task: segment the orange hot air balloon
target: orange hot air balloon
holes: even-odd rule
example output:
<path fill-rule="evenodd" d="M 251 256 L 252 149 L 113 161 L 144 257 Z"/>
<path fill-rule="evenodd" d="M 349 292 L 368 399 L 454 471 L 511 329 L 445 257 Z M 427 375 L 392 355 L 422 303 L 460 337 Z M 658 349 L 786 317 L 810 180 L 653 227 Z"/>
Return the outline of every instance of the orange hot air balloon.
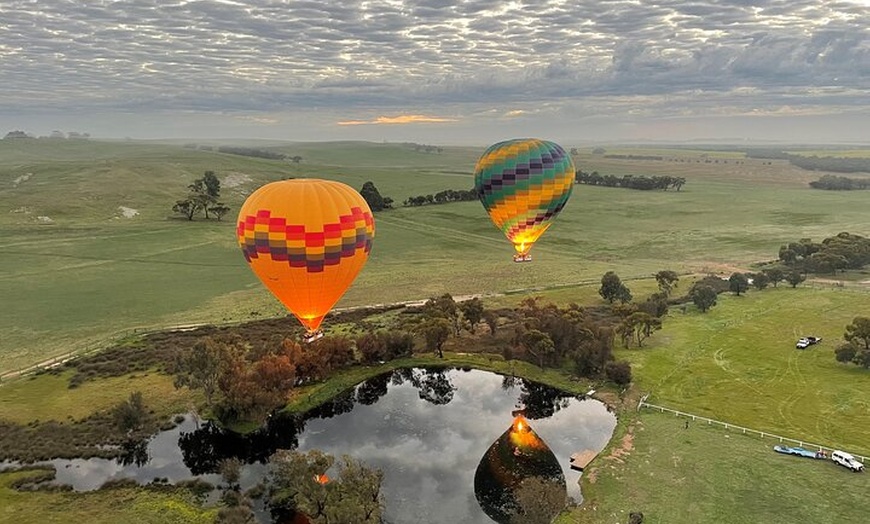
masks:
<path fill-rule="evenodd" d="M 364 198 L 354 189 L 340 182 L 316 179 L 293 179 L 265 184 L 248 197 L 239 213 L 237 231 L 238 242 L 251 268 L 263 283 L 307 329 L 306 340 L 313 340 L 323 319 L 345 292 L 368 259 L 375 231 L 372 213 Z"/>

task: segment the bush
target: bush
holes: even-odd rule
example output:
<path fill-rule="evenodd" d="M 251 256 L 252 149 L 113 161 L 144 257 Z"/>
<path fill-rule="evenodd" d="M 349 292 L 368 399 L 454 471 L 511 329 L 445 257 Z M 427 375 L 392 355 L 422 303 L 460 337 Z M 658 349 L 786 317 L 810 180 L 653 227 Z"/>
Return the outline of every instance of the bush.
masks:
<path fill-rule="evenodd" d="M 134 488 L 139 486 L 136 480 L 131 478 L 117 478 L 115 479 L 110 479 L 103 483 L 99 489 L 103 490 L 114 489 Z"/>
<path fill-rule="evenodd" d="M 148 415 L 143 402 L 141 392 L 138 391 L 131 394 L 129 399 L 116 406 L 112 413 L 114 422 L 118 428 L 124 431 L 129 431 L 141 427 L 144 423 Z"/>
<path fill-rule="evenodd" d="M 628 361 L 610 361 L 605 366 L 605 374 L 608 379 L 620 386 L 626 386 L 630 384 L 632 379 L 631 367 Z"/>

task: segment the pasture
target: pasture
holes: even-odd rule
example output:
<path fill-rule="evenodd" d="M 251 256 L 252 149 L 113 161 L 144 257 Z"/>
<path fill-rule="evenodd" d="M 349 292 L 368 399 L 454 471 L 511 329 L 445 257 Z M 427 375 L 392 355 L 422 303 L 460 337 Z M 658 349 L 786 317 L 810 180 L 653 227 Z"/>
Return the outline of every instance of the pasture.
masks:
<path fill-rule="evenodd" d="M 845 449 L 870 456 L 870 374 L 861 368 L 836 362 L 833 351 L 841 342 L 845 326 L 857 315 L 866 310 L 870 295 L 864 291 L 835 288 L 792 288 L 780 286 L 759 292 L 754 290 L 742 296 L 720 295 L 717 305 L 704 314 L 691 307 L 684 313 L 672 307 L 662 330 L 653 335 L 643 348 L 619 349 L 616 357 L 631 361 L 636 386 L 650 395 L 649 402 L 714 419 L 817 444 Z M 795 340 L 806 335 L 822 336 L 822 342 L 805 350 L 795 350 Z"/>
<path fill-rule="evenodd" d="M 160 143 L 32 140 L 2 140 L 0 144 L 0 284 L 4 315 L 0 316 L 0 375 L 73 351 L 103 346 L 107 338 L 143 329 L 198 322 L 236 321 L 282 313 L 282 307 L 269 295 L 246 266 L 234 240 L 235 214 L 247 194 L 266 182 L 294 175 L 337 179 L 359 189 L 369 179 L 398 205 L 410 196 L 471 187 L 474 163 L 484 147 L 446 148 L 440 153 L 416 151 L 411 145 L 346 142 L 321 144 L 245 144 L 303 157 L 300 163 L 252 158 Z M 555 288 L 597 282 L 605 271 L 614 270 L 624 279 L 644 278 L 665 267 L 683 273 L 723 273 L 774 258 L 780 244 L 809 236 L 815 240 L 844 231 L 868 235 L 866 198 L 858 192 L 811 191 L 805 184 L 820 174 L 802 171 L 782 162 L 765 162 L 726 155 L 701 158 L 697 151 L 673 150 L 667 161 L 639 161 L 605 158 L 582 148 L 574 160 L 578 168 L 606 173 L 685 176 L 687 183 L 681 191 L 651 192 L 578 185 L 567 207 L 533 251 L 533 264 L 512 264 L 510 247 L 476 202 L 396 209 L 376 214 L 376 237 L 371 259 L 338 307 L 421 299 L 447 292 L 455 295 Z M 189 222 L 171 214 L 172 203 L 186 195 L 186 185 L 210 169 L 223 181 L 222 198 L 232 209 L 222 222 L 198 220 Z"/>
<path fill-rule="evenodd" d="M 644 512 L 644 524 L 695 524 L 700 522 L 738 524 L 784 524 L 798 522 L 821 524 L 857 524 L 865 522 L 870 511 L 870 500 L 864 495 L 870 487 L 870 475 L 853 473 L 829 460 L 816 460 L 779 454 L 771 450 L 776 441 L 749 436 L 700 423 L 691 423 L 686 430 L 684 419 L 644 409 L 632 420 L 631 431 L 622 438 L 615 438 L 580 479 L 586 504 L 555 521 L 560 524 L 583 524 L 626 523 L 631 511 Z"/>

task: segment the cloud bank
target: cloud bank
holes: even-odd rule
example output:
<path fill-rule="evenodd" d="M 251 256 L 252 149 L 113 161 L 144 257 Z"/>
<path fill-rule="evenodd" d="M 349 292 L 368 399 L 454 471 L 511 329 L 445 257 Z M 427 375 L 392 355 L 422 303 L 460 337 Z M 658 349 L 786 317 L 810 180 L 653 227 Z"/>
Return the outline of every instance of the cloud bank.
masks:
<path fill-rule="evenodd" d="M 870 89 L 870 7 L 866 1 L 824 0 L 707 0 L 654 2 L 633 0 L 347 0 L 342 2 L 257 0 L 236 1 L 152 0 L 47 2 L 7 0 L 0 4 L 0 115 L 5 120 L 64 114 L 139 115 L 170 114 L 192 126 L 225 115 L 259 129 L 280 128 L 295 116 L 325 131 L 341 123 L 388 123 L 384 115 L 432 115 L 435 120 L 412 118 L 405 122 L 417 126 L 448 121 L 468 126 L 516 116 L 537 121 L 598 118 L 638 123 L 641 119 L 867 114 Z"/>

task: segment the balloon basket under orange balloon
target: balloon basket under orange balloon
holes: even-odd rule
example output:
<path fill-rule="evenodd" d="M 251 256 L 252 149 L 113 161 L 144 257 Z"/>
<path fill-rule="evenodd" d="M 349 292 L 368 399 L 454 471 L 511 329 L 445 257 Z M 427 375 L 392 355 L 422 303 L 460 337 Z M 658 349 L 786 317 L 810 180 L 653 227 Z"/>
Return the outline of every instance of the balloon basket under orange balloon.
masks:
<path fill-rule="evenodd" d="M 516 254 L 514 255 L 513 256 L 513 261 L 518 263 L 523 262 L 528 262 L 532 261 L 532 256 L 529 254 Z"/>
<path fill-rule="evenodd" d="M 323 337 L 324 335 L 322 330 L 319 329 L 315 331 L 309 331 L 304 334 L 302 338 L 305 343 L 310 343 Z"/>

